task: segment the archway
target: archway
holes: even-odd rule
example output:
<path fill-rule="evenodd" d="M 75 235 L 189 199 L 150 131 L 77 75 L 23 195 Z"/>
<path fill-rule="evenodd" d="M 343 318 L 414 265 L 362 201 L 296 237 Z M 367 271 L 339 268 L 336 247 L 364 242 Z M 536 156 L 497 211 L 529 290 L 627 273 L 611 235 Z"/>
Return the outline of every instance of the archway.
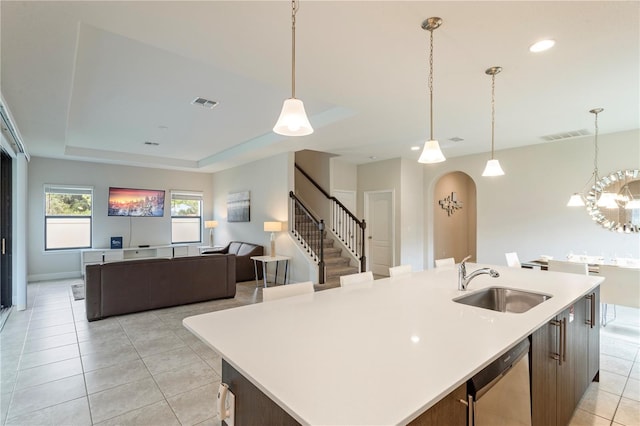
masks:
<path fill-rule="evenodd" d="M 470 176 L 462 172 L 457 171 L 445 174 L 437 181 L 434 191 L 433 215 L 434 221 L 434 259 L 453 257 L 458 263 L 466 256 L 471 255 L 471 260 L 476 261 L 477 210 L 476 205 L 476 184 Z"/>

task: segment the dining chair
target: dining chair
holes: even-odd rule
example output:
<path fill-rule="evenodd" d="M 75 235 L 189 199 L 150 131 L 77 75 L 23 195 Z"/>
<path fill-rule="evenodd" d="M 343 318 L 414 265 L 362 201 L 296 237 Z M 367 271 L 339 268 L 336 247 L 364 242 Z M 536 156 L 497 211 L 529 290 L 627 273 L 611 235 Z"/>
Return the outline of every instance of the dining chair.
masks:
<path fill-rule="evenodd" d="M 374 280 L 373 275 L 371 271 L 367 271 L 365 272 L 348 275 L 340 276 L 340 283 L 341 287 L 350 286 L 354 284 L 369 282 Z"/>
<path fill-rule="evenodd" d="M 435 259 L 435 264 L 436 268 L 453 266 L 455 265 L 455 261 L 453 257 L 448 257 L 450 258 Z"/>
<path fill-rule="evenodd" d="M 518 257 L 517 252 L 507 252 L 509 253 L 505 253 L 506 260 L 509 267 L 520 268 L 521 268 L 521 264 Z"/>
<path fill-rule="evenodd" d="M 607 321 L 607 312 L 608 304 L 614 304 L 614 315 L 612 320 L 616 319 L 616 305 L 640 308 L 640 269 L 606 265 L 599 265 L 597 275 L 605 278 L 604 282 L 600 285 L 602 309 L 602 325 L 606 327 Z"/>
<path fill-rule="evenodd" d="M 406 265 L 400 265 L 392 267 L 389 267 L 389 273 L 390 277 L 394 277 L 407 274 L 412 272 L 412 266 L 408 264 Z"/>
<path fill-rule="evenodd" d="M 297 295 L 313 293 L 314 291 L 313 283 L 310 280 L 305 282 L 269 287 L 263 289 L 263 301 L 266 302 Z"/>
<path fill-rule="evenodd" d="M 584 275 L 588 275 L 588 263 L 583 263 L 557 260 L 549 259 L 548 262 L 548 270 L 552 271 L 581 274 Z"/>

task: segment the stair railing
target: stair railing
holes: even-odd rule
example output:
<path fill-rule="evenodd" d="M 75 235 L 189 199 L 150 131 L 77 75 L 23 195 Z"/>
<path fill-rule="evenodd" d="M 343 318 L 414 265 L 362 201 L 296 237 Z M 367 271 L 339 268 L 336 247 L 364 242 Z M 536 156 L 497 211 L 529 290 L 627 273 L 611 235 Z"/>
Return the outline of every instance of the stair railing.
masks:
<path fill-rule="evenodd" d="M 366 221 L 360 220 L 351 212 L 335 197 L 330 195 L 310 176 L 297 164 L 295 164 L 296 169 L 319 191 L 323 194 L 330 204 L 331 226 L 332 230 L 346 248 L 359 260 L 361 272 L 366 270 L 365 239 Z"/>
<path fill-rule="evenodd" d="M 316 263 L 318 264 L 319 271 L 318 284 L 325 284 L 324 244 L 323 243 L 325 227 L 324 221 L 316 218 L 304 205 L 292 191 L 289 193 L 290 199 L 290 213 L 289 217 L 293 219 L 293 225 L 291 231 L 293 235 Z"/>

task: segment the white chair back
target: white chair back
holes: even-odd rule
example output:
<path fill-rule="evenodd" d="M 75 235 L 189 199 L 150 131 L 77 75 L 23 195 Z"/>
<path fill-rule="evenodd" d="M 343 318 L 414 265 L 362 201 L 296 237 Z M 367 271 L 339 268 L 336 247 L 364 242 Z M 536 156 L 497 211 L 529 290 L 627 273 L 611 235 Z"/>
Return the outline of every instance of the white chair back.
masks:
<path fill-rule="evenodd" d="M 455 261 L 453 257 L 449 257 L 451 258 L 447 258 L 437 259 L 435 261 L 435 265 L 437 268 L 444 267 L 453 266 L 455 265 Z"/>
<path fill-rule="evenodd" d="M 516 252 L 509 252 L 505 254 L 506 259 L 508 267 L 521 268 L 521 264 L 519 260 L 518 256 Z"/>
<path fill-rule="evenodd" d="M 575 262 L 555 260 L 552 259 L 548 261 L 548 270 L 553 271 L 588 275 L 588 264 Z"/>
<path fill-rule="evenodd" d="M 640 269 L 636 268 L 628 268 L 616 266 L 600 265 L 598 269 L 598 276 L 602 276 L 606 279 L 601 285 L 601 303 L 619 305 L 631 307 L 640 308 Z"/>
<path fill-rule="evenodd" d="M 354 284 L 362 283 L 372 281 L 374 280 L 373 275 L 371 271 L 367 271 L 365 272 L 342 276 L 340 276 L 340 286 L 350 286 Z"/>
<path fill-rule="evenodd" d="M 410 273 L 412 272 L 412 268 L 411 265 L 397 265 L 399 266 L 390 267 L 389 269 L 389 273 L 390 277 L 394 277 Z"/>
<path fill-rule="evenodd" d="M 310 281 L 304 282 L 284 285 L 269 287 L 263 289 L 263 301 L 266 302 L 288 297 L 304 294 L 314 293 L 313 283 Z"/>

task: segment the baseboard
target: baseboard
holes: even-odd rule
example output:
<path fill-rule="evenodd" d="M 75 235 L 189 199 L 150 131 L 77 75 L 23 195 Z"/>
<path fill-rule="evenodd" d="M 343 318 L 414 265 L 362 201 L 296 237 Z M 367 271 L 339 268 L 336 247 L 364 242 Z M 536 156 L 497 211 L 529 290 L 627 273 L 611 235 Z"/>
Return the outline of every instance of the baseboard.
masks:
<path fill-rule="evenodd" d="M 54 280 L 73 279 L 80 278 L 82 277 L 80 271 L 72 271 L 68 272 L 55 273 L 43 274 L 35 274 L 27 276 L 27 282 L 34 282 Z"/>

